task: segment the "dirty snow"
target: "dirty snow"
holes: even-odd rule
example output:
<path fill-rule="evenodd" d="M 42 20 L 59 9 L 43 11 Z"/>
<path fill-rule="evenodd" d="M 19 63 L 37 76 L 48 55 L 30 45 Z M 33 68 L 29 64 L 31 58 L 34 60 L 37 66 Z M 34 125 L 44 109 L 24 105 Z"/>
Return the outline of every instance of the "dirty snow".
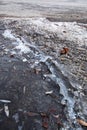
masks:
<path fill-rule="evenodd" d="M 32 26 L 36 26 L 37 31 L 39 29 L 45 31 L 49 31 L 57 34 L 59 38 L 63 39 L 61 40 L 66 40 L 73 41 L 77 44 L 81 46 L 82 45 L 87 45 L 87 29 L 82 25 L 84 24 L 79 24 L 75 22 L 51 22 L 47 20 L 44 18 L 41 18 L 37 19 L 32 19 L 29 21 L 31 25 Z M 87 24 L 84 25 L 87 26 Z"/>
<path fill-rule="evenodd" d="M 27 44 L 28 43 L 25 43 L 19 38 L 13 34 L 12 34 L 11 30 L 7 30 L 9 29 L 5 30 L 5 32 L 3 34 L 4 37 L 12 40 L 16 42 L 13 42 L 11 43 L 15 45 L 15 48 L 13 48 L 19 50 L 18 54 L 19 52 L 20 54 L 23 53 L 28 53 L 30 50 Z"/>
<path fill-rule="evenodd" d="M 11 101 L 9 100 L 0 99 L 0 102 L 7 104 L 7 103 L 11 103 Z"/>
<path fill-rule="evenodd" d="M 30 24 L 32 28 L 35 28 L 38 33 L 40 31 L 44 33 L 45 32 L 50 32 L 55 34 L 62 40 L 67 40 L 75 42 L 75 44 L 78 44 L 80 46 L 84 45 L 87 46 L 87 29 L 82 25 L 84 24 L 79 24 L 75 22 L 51 22 L 44 18 L 41 18 L 35 19 L 32 18 L 28 20 L 28 24 Z M 29 44 L 31 43 L 28 43 L 22 39 L 18 37 L 13 34 L 12 35 L 12 31 L 7 29 L 3 34 L 4 37 L 7 38 L 12 39 L 10 40 L 16 41 L 11 43 L 14 44 L 15 44 L 15 48 L 13 48 L 19 50 L 19 53 L 28 53 L 30 51 Z M 87 26 L 86 24 L 85 26 Z"/>
<path fill-rule="evenodd" d="M 7 30 L 9 29 L 5 30 L 5 32 L 3 34 L 4 37 L 7 38 L 12 39 L 10 40 L 15 40 L 15 38 L 11 32 L 11 30 Z"/>

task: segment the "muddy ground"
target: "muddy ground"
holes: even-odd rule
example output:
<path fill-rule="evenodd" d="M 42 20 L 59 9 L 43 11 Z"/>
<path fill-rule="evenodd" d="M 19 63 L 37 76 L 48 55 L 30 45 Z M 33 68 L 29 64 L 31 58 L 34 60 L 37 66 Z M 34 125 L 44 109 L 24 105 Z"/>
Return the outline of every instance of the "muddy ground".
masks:
<path fill-rule="evenodd" d="M 53 32 L 52 28 L 48 29 L 40 27 L 35 24 L 40 17 L 36 18 L 32 18 L 26 17 L 25 19 L 23 15 L 20 20 L 19 16 L 13 16 L 5 14 L 1 14 L 0 17 L 0 130 L 46 130 L 44 129 L 51 130 L 86 130 L 87 128 L 78 123 L 77 118 L 82 120 L 87 121 L 87 61 L 87 42 L 79 46 L 76 41 L 64 39 L 57 34 L 59 33 Z M 80 10 L 76 12 L 72 11 L 71 12 L 67 11 L 67 13 L 59 13 L 54 10 L 52 15 L 49 7 L 48 13 L 41 15 L 41 19 L 43 23 L 53 23 L 58 26 L 56 22 L 72 22 L 76 21 L 75 25 L 76 24 L 81 27 L 87 31 L 87 25 L 86 10 L 84 11 Z M 65 47 L 68 48 L 68 52 L 65 54 L 61 54 L 61 50 Z M 64 31 L 62 32 L 65 34 L 68 32 Z M 35 23 L 32 23 L 33 19 Z"/>

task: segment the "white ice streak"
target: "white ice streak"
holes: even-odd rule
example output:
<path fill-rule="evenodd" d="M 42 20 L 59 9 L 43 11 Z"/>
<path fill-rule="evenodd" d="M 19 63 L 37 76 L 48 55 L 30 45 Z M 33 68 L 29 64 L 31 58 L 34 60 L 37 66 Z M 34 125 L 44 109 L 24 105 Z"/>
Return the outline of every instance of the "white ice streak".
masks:
<path fill-rule="evenodd" d="M 4 105 L 4 110 L 7 117 L 9 117 L 9 110 L 8 105 Z"/>
<path fill-rule="evenodd" d="M 24 57 L 22 61 L 24 62 L 27 62 L 27 59 L 25 58 Z"/>
<path fill-rule="evenodd" d="M 18 113 L 15 113 L 13 116 L 13 117 L 15 120 L 17 124 L 19 121 L 19 117 Z"/>
<path fill-rule="evenodd" d="M 75 100 L 73 98 L 69 97 L 67 89 L 62 79 L 56 76 L 55 71 L 54 73 L 54 68 L 50 66 L 49 67 L 49 63 L 47 63 L 48 67 L 50 70 L 52 74 L 47 74 L 43 76 L 48 77 L 50 77 L 55 83 L 56 81 L 56 85 L 57 83 L 60 87 L 60 95 L 61 93 L 64 97 L 61 102 L 63 104 L 67 104 L 67 105 L 69 116 L 71 119 L 75 119 L 76 117 L 75 118 L 74 108 Z"/>
<path fill-rule="evenodd" d="M 53 90 L 45 92 L 46 95 L 54 93 L 53 92 Z"/>
<path fill-rule="evenodd" d="M 12 103 L 10 102 L 12 101 L 8 100 L 1 99 L 0 102 L 5 103 Z"/>
<path fill-rule="evenodd" d="M 3 36 L 6 38 L 13 40 L 15 40 L 15 38 L 11 32 L 11 30 L 8 30 L 8 29 L 4 31 Z"/>
<path fill-rule="evenodd" d="M 8 30 L 8 29 L 4 31 L 3 35 L 4 37 L 12 40 L 16 42 L 11 43 L 15 45 L 15 48 L 13 49 L 18 49 L 20 54 L 23 53 L 28 53 L 30 50 L 28 45 L 27 42 L 23 42 L 21 39 L 16 36 L 12 34 L 11 30 Z"/>

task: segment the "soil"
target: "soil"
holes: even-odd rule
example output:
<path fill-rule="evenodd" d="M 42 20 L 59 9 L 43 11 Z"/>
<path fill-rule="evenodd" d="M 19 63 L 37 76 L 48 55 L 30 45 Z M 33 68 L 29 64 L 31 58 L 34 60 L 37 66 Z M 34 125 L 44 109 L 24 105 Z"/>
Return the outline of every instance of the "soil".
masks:
<path fill-rule="evenodd" d="M 44 129 L 51 130 L 86 130 L 87 128 L 78 124 L 77 119 L 87 120 L 87 91 L 87 87 L 86 89 L 87 83 L 87 46 L 82 46 L 80 47 L 76 44 L 70 41 L 66 40 L 61 40 L 55 35 L 48 32 L 48 36 L 44 34 L 36 33 L 36 30 L 29 25 L 28 20 L 22 19 L 15 17 L 1 16 L 0 25 L 0 90 L 1 88 L 0 95 L 0 99 L 8 100 L 12 102 L 10 103 L 0 101 L 0 130 L 46 130 Z M 12 53 L 14 46 L 12 43 L 16 40 L 6 38 L 2 35 L 6 29 L 12 30 L 12 33 L 16 35 L 19 39 L 23 38 L 29 43 L 35 43 L 36 49 L 34 46 L 30 46 L 31 51 L 26 54 L 24 52 L 22 55 L 18 53 Z M 78 13 L 80 14 L 75 13 L 69 14 L 70 13 L 65 14 L 61 13 L 61 19 L 56 16 L 46 16 L 46 19 L 52 22 L 57 22 L 62 21 L 71 22 L 76 21 L 80 23 L 87 23 L 86 14 Z M 63 81 L 63 82 L 67 89 L 68 94 L 70 99 L 75 99 L 73 117 L 75 113 L 75 118 L 70 118 L 68 109 L 69 109 L 66 99 L 63 103 L 64 96 L 61 92 L 61 83 L 57 83 Z M 39 59 L 33 54 L 39 54 L 41 50 L 41 55 L 44 54 L 52 57 L 53 59 L 48 58 L 45 62 L 39 60 L 38 64 L 34 64 Z M 64 47 L 69 48 L 69 54 L 60 55 L 59 51 Z M 6 115 L 5 109 L 5 105 L 7 105 L 9 109 L 9 116 Z M 61 80 L 57 82 L 57 79 L 54 80 L 52 77 L 54 71 L 54 76 L 59 77 Z M 61 68 L 62 66 L 67 70 L 63 73 Z M 58 67 L 55 63 L 56 60 L 60 66 Z M 81 86 L 81 90 L 79 87 L 76 86 Z M 56 53 L 59 55 L 56 57 Z M 15 50 L 16 52 L 19 50 Z M 57 49 L 56 47 L 57 44 Z"/>

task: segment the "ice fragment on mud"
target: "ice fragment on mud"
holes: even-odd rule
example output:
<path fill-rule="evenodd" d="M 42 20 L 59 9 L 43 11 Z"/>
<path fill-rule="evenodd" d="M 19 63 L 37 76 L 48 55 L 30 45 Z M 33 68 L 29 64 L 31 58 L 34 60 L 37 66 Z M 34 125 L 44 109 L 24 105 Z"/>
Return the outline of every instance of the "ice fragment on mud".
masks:
<path fill-rule="evenodd" d="M 16 123 L 20 122 L 19 121 L 19 117 L 18 113 L 17 113 L 13 115 L 14 120 L 15 118 Z"/>
<path fill-rule="evenodd" d="M 26 91 L 26 87 L 24 85 L 23 90 L 24 95 Z"/>
<path fill-rule="evenodd" d="M 50 77 L 54 82 L 55 80 L 56 84 L 58 84 L 60 87 L 60 94 L 61 94 L 65 97 L 63 98 L 61 103 L 65 103 L 67 105 L 69 117 L 72 119 L 73 119 L 77 118 L 75 116 L 74 110 L 74 106 L 75 102 L 73 98 L 69 97 L 68 92 L 66 86 L 63 81 L 59 76 L 57 76 L 53 67 L 54 66 L 49 65 L 51 64 L 47 62 L 46 64 L 47 64 L 49 69 L 52 74 L 43 75 L 46 77 Z"/>
<path fill-rule="evenodd" d="M 27 59 L 25 58 L 24 57 L 23 62 L 27 62 Z"/>
<path fill-rule="evenodd" d="M 12 39 L 10 40 L 15 40 L 15 37 L 11 34 L 11 30 L 5 30 L 3 34 L 4 37 L 7 38 Z"/>
<path fill-rule="evenodd" d="M 11 103 L 11 101 L 9 100 L 5 100 L 1 99 L 0 102 L 5 103 Z"/>
<path fill-rule="evenodd" d="M 53 90 L 49 91 L 44 93 L 46 94 L 46 95 L 54 93 L 53 92 Z"/>
<path fill-rule="evenodd" d="M 9 110 L 8 105 L 4 105 L 4 110 L 7 117 L 9 117 Z"/>
<path fill-rule="evenodd" d="M 19 49 L 20 51 L 19 51 L 20 53 L 28 53 L 30 50 L 29 48 L 27 42 L 23 41 L 23 39 L 18 38 L 17 36 L 14 35 L 11 33 L 11 30 L 8 30 L 8 29 L 4 31 L 4 33 L 2 34 L 4 37 L 15 41 L 15 42 L 11 43 L 15 45 L 14 49 Z M 15 43 L 15 44 L 14 43 Z"/>

